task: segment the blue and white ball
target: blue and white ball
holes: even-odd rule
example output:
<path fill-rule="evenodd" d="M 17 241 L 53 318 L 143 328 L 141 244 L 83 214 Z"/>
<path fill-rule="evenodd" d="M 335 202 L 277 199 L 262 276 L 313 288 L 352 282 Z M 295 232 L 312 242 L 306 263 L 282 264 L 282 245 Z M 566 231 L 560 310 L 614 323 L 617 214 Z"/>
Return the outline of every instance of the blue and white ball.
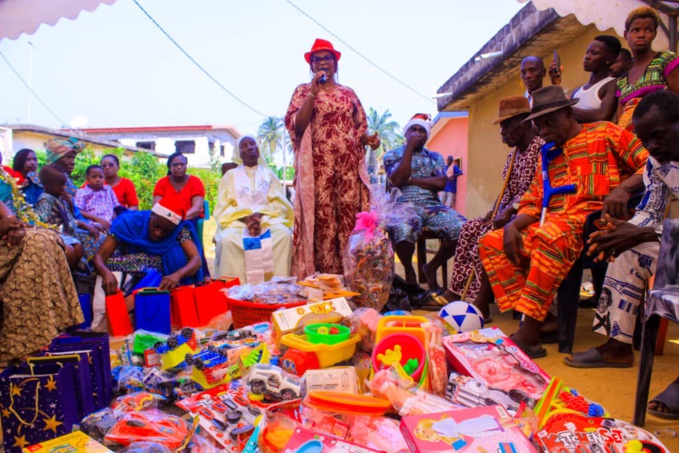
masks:
<path fill-rule="evenodd" d="M 483 316 L 478 308 L 471 304 L 463 301 L 454 301 L 443 307 L 439 312 L 439 317 L 457 333 L 463 333 L 481 329 L 484 327 L 484 320 Z"/>

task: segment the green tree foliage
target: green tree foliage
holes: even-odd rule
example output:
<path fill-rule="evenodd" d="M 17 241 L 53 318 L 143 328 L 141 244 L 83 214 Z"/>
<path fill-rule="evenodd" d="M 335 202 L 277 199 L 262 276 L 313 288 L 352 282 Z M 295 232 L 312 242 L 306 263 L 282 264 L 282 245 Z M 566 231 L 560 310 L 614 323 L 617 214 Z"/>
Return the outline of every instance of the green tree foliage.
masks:
<path fill-rule="evenodd" d="M 381 145 L 375 152 L 377 158 L 380 158 L 385 152 L 398 147 L 404 143 L 404 138 L 400 131 L 401 127 L 398 122 L 391 120 L 392 115 L 387 108 L 382 114 L 371 107 L 367 116 L 368 128 L 369 133 L 377 132 L 381 141 Z"/>
<path fill-rule="evenodd" d="M 282 148 L 284 127 L 283 120 L 280 118 L 271 116 L 266 118 L 259 127 L 257 135 L 260 145 L 260 151 L 267 162 L 271 164 L 273 162 L 273 158 L 277 151 Z"/>

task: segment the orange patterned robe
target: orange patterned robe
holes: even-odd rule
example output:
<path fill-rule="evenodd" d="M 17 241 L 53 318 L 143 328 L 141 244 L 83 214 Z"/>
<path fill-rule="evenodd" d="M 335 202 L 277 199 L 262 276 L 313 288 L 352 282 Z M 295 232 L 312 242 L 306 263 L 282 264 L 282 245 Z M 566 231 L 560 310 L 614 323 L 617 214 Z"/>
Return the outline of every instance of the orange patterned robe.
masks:
<path fill-rule="evenodd" d="M 577 188 L 576 194 L 555 195 L 550 201 L 545 223 L 541 226 L 536 221 L 522 232 L 525 251 L 531 260 L 528 270 L 511 263 L 504 252 L 503 239 L 503 229 L 492 231 L 479 240 L 479 252 L 501 311 L 505 311 L 512 308 L 537 320 L 543 320 L 547 314 L 556 291 L 583 249 L 582 232 L 587 215 L 602 208 L 603 200 L 615 187 L 634 173 L 642 174 L 648 153 L 634 134 L 608 122 L 584 124 L 581 133 L 567 142 L 563 148 L 563 153 L 551 162 L 548 171 L 552 187 L 575 184 Z M 543 196 L 543 185 L 542 172 L 538 170 L 535 179 L 521 200 L 518 215 L 527 214 L 539 219 Z M 538 163 L 538 169 L 542 168 L 541 158 Z"/>

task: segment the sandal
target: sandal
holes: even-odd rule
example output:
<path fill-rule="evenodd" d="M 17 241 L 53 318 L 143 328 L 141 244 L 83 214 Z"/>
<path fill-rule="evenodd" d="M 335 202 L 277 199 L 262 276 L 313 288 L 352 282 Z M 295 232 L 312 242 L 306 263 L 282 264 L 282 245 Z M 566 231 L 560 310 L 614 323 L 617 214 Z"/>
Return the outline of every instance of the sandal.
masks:
<path fill-rule="evenodd" d="M 606 360 L 597 348 L 591 348 L 585 351 L 574 353 L 569 357 L 564 357 L 564 363 L 568 366 L 578 368 L 629 368 L 633 366 L 633 361 L 629 362 L 619 362 Z"/>
<path fill-rule="evenodd" d="M 648 413 L 660 418 L 672 420 L 676 420 L 679 419 L 679 384 L 675 383 L 672 383 L 662 392 L 652 399 L 649 403 L 663 404 L 671 412 L 662 412 L 655 409 L 647 409 Z"/>

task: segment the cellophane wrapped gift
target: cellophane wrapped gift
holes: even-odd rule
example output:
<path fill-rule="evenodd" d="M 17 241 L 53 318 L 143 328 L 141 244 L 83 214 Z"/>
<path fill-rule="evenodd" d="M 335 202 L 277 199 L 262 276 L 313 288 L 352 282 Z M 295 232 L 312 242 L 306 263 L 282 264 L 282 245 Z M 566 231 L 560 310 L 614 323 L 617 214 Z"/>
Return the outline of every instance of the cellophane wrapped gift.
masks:
<path fill-rule="evenodd" d="M 357 222 L 344 250 L 343 263 L 346 282 L 352 291 L 360 294 L 353 299 L 357 306 L 371 308 L 380 311 L 388 301 L 394 272 L 394 253 L 392 245 L 386 232 L 389 228 L 401 222 L 408 217 L 407 210 L 412 209 L 407 203 L 394 203 L 395 196 L 385 192 L 383 187 L 373 186 L 371 193 L 371 211 L 357 214 Z"/>

